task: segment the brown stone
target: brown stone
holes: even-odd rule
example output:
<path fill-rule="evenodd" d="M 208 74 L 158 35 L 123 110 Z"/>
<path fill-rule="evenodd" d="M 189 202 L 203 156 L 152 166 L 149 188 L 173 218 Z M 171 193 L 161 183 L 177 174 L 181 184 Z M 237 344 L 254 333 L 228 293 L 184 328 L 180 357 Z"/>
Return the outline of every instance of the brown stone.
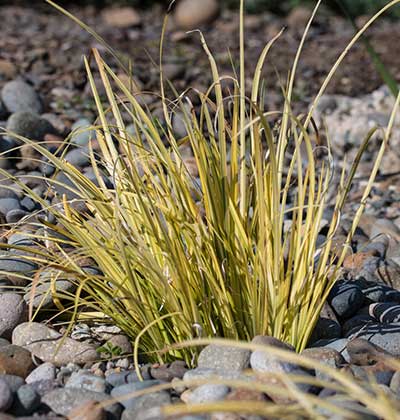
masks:
<path fill-rule="evenodd" d="M 184 361 L 177 360 L 171 363 L 172 364 L 167 364 L 161 365 L 157 367 L 150 367 L 150 373 L 153 378 L 169 382 L 174 378 L 182 379 L 187 370 L 188 370 Z"/>
<path fill-rule="evenodd" d="M 15 418 L 14 416 L 3 413 L 0 413 L 0 420 L 14 420 Z"/>
<path fill-rule="evenodd" d="M 333 362 L 337 368 L 344 365 L 346 363 L 343 357 L 337 350 L 326 347 L 315 347 L 313 348 L 308 348 L 304 350 L 301 354 L 307 357 L 318 361 L 325 364 L 331 364 L 328 362 Z"/>
<path fill-rule="evenodd" d="M 20 146 L 21 161 L 16 164 L 17 168 L 21 170 L 25 169 L 28 170 L 34 170 L 39 168 L 41 164 L 41 159 L 42 155 L 30 144 L 27 143 Z"/>
<path fill-rule="evenodd" d="M 298 31 L 304 31 L 309 20 L 311 16 L 311 10 L 307 8 L 303 7 L 297 7 L 292 10 L 292 12 L 288 15 L 287 20 L 287 22 L 289 27 Z"/>
<path fill-rule="evenodd" d="M 126 88 L 130 90 L 130 92 L 135 94 L 139 93 L 143 91 L 143 84 L 136 78 L 132 76 L 130 76 L 125 73 L 120 73 L 116 75 L 120 81 Z"/>
<path fill-rule="evenodd" d="M 395 370 L 394 366 L 389 366 L 389 363 L 385 362 L 385 360 L 382 360 L 373 365 L 369 366 L 363 366 L 364 370 L 369 374 L 376 374 L 384 372 L 394 372 Z"/>
<path fill-rule="evenodd" d="M 0 374 L 7 374 L 19 376 L 25 379 L 29 374 L 35 367 L 32 360 L 32 356 L 30 352 L 22 347 L 10 344 L 11 345 L 0 346 Z"/>
<path fill-rule="evenodd" d="M 381 281 L 386 284 L 397 290 L 400 290 L 400 267 L 397 263 L 390 259 L 386 259 L 382 265 L 381 263 L 375 271 L 376 276 L 378 281 Z"/>
<path fill-rule="evenodd" d="M 328 302 L 325 302 L 322 308 L 320 316 L 322 317 L 320 318 L 326 318 L 333 321 L 338 322 L 338 320 L 332 308 L 329 304 Z"/>
<path fill-rule="evenodd" d="M 349 376 L 354 377 L 354 374 L 350 366 L 351 365 L 346 365 L 338 369 L 339 371 L 340 372 L 344 374 Z"/>
<path fill-rule="evenodd" d="M 363 267 L 365 262 L 370 258 L 375 256 L 375 251 L 371 250 L 372 251 L 360 252 L 349 255 L 344 259 L 343 264 L 343 268 L 350 270 L 361 270 Z"/>
<path fill-rule="evenodd" d="M 193 393 L 193 391 L 189 389 L 188 389 L 181 393 L 180 398 L 184 403 L 188 403 Z"/>
<path fill-rule="evenodd" d="M 188 157 L 184 159 L 184 161 L 185 165 L 190 175 L 195 178 L 199 176 L 198 168 L 197 166 L 196 159 L 193 157 Z"/>
<path fill-rule="evenodd" d="M 113 336 L 106 342 L 109 344 L 113 346 L 113 347 L 118 346 L 121 350 L 121 355 L 132 354 L 133 350 L 132 347 L 131 342 L 127 336 L 122 334 L 118 334 Z"/>
<path fill-rule="evenodd" d="M 364 339 L 360 338 L 355 338 L 354 340 L 350 340 L 347 345 L 347 349 L 350 359 L 350 363 L 361 366 L 366 366 L 375 364 L 379 362 L 383 362 L 389 357 L 393 357 L 392 355 L 383 349 L 376 345 Z"/>
<path fill-rule="evenodd" d="M 15 75 L 17 70 L 16 69 L 15 65 L 9 61 L 8 60 L 0 59 L 0 76 L 4 77 L 8 79 L 12 79 Z"/>
<path fill-rule="evenodd" d="M 53 147 L 51 148 L 58 147 L 62 147 L 64 144 L 64 139 L 60 136 L 53 134 L 52 134 L 49 133 L 44 136 L 44 142 L 45 142 L 47 147 Z"/>
<path fill-rule="evenodd" d="M 99 143 L 97 139 L 90 139 L 89 144 L 90 142 L 90 147 L 96 152 L 100 152 L 101 150 L 100 144 Z"/>
<path fill-rule="evenodd" d="M 333 255 L 340 256 L 342 252 L 347 238 L 346 235 L 340 234 L 338 234 L 333 237 L 332 242 L 331 248 L 331 252 Z"/>
<path fill-rule="evenodd" d="M 294 351 L 294 347 L 274 337 L 270 336 L 264 336 L 260 335 L 254 337 L 251 342 L 253 344 L 270 346 L 283 349 L 285 350 Z"/>
<path fill-rule="evenodd" d="M 259 391 L 253 390 L 246 388 L 238 388 L 234 389 L 227 395 L 226 400 L 235 401 L 266 401 L 268 400 L 267 396 L 263 393 Z"/>
<path fill-rule="evenodd" d="M 111 27 L 123 29 L 131 27 L 141 25 L 141 18 L 139 14 L 136 10 L 131 7 L 116 7 L 114 8 L 108 8 L 103 11 L 102 16 L 105 23 Z"/>
<path fill-rule="evenodd" d="M 181 29 L 188 30 L 193 30 L 204 24 L 209 23 L 217 17 L 219 12 L 219 5 L 217 0 L 180 0 L 176 7 L 174 14 L 174 19 L 176 23 Z"/>
<path fill-rule="evenodd" d="M 74 262 L 78 264 L 80 268 L 81 267 L 86 267 L 95 265 L 95 262 L 93 258 L 86 256 L 80 256 L 75 259 L 74 258 Z"/>
<path fill-rule="evenodd" d="M 387 384 L 389 384 L 393 377 L 394 373 L 394 369 L 388 366 L 388 364 L 383 362 L 384 361 L 380 361 L 375 364 L 370 366 L 366 366 L 350 365 L 350 367 L 354 375 L 354 377 L 364 382 L 369 382 L 370 377 L 375 377 L 381 384 L 383 380 Z"/>
<path fill-rule="evenodd" d="M 107 418 L 107 414 L 103 408 L 99 406 L 99 404 L 94 401 L 88 401 L 83 404 L 75 408 L 71 411 L 67 417 L 68 420 L 104 420 Z"/>

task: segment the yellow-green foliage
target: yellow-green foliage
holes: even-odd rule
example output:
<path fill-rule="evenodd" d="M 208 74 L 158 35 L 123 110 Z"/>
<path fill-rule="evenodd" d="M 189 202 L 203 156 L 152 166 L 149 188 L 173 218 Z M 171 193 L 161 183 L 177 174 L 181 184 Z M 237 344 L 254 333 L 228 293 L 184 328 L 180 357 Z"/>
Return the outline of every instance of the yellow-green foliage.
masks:
<path fill-rule="evenodd" d="M 290 343 L 299 351 L 305 347 L 323 304 L 338 274 L 347 246 L 339 254 L 331 252 L 332 239 L 340 222 L 341 212 L 358 162 L 371 134 L 367 136 L 353 165 L 342 174 L 325 243 L 316 246 L 332 173 L 330 158 L 320 161 L 314 155 L 316 144 L 312 137 L 312 112 L 339 64 L 360 35 L 356 36 L 337 61 L 306 116 L 302 120 L 291 112 L 291 99 L 297 65 L 308 28 L 302 40 L 284 91 L 285 103 L 280 113 L 264 112 L 260 98 L 260 75 L 267 55 L 275 39 L 267 44 L 254 71 L 251 92 L 245 92 L 245 73 L 243 13 L 242 0 L 240 27 L 240 71 L 238 76 L 229 78 L 233 94 L 224 98 L 217 65 L 201 34 L 200 39 L 209 59 L 214 82 L 207 92 L 198 92 L 201 107 L 198 114 L 184 105 L 184 94 L 171 102 L 165 97 L 162 64 L 160 59 L 161 92 L 166 128 L 162 129 L 131 88 L 123 83 L 101 58 L 97 50 L 92 50 L 107 94 L 108 106 L 103 107 L 87 60 L 86 65 L 98 112 L 96 130 L 100 153 L 91 152 L 91 161 L 98 178 L 97 186 L 70 164 L 35 145 L 49 160 L 73 182 L 73 189 L 90 210 L 88 214 L 79 213 L 64 199 L 62 211 L 53 209 L 61 227 L 53 227 L 65 235 L 74 249 L 64 252 L 57 242 L 47 249 L 49 264 L 74 274 L 79 290 L 65 309 L 52 288 L 58 309 L 73 311 L 73 319 L 105 317 L 118 325 L 134 340 L 140 333 L 140 349 L 147 352 L 191 338 L 216 336 L 247 340 L 258 334 L 268 334 Z M 392 117 L 347 241 L 351 239 L 376 174 L 393 121 Z M 187 136 L 177 139 L 171 128 L 171 113 L 176 109 L 183 113 Z M 91 257 L 102 272 L 99 276 L 85 273 L 74 261 L 81 256 Z M 188 167 L 182 153 L 182 146 L 190 147 L 194 157 L 195 169 Z M 169 355 L 180 356 L 191 362 L 195 349 L 172 350 Z M 136 127 L 136 135 L 128 134 L 122 110 Z M 278 130 L 271 130 L 271 118 L 279 114 L 281 119 Z M 113 179 L 114 188 L 107 188 L 102 179 L 102 173 Z M 292 220 L 290 228 L 284 229 L 285 215 Z M 364 31 L 379 15 L 375 15 L 359 33 Z M 193 171 L 198 172 L 200 186 L 194 180 Z M 290 193 L 295 201 L 288 203 Z"/>

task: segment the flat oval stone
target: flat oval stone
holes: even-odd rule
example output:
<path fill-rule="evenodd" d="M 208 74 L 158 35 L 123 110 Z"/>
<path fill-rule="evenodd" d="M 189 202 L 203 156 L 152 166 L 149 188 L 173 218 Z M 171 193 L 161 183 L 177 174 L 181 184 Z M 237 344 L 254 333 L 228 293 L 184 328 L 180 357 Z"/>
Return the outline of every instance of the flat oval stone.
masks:
<path fill-rule="evenodd" d="M 32 86 L 23 81 L 17 80 L 13 80 L 5 84 L 1 92 L 2 99 L 4 104 L 10 113 L 11 112 L 28 111 L 32 112 L 41 113 L 43 109 L 42 104 L 40 98 Z"/>
<path fill-rule="evenodd" d="M 19 221 L 30 213 L 25 210 L 21 209 L 12 209 L 14 210 L 10 210 L 6 215 L 6 222 L 11 224 L 19 222 Z"/>
<path fill-rule="evenodd" d="M 325 347 L 314 347 L 305 349 L 301 354 L 318 362 L 328 366 L 335 369 L 342 367 L 346 362 L 342 355 L 336 350 L 331 348 Z M 318 379 L 327 381 L 331 380 L 331 377 L 316 367 L 315 370 L 315 375 Z"/>
<path fill-rule="evenodd" d="M 2 184 L 1 186 L 0 184 L 0 199 L 9 198 L 15 199 L 18 200 L 18 196 L 15 192 L 13 186 L 14 185 L 10 185 L 6 186 L 7 184 L 6 185 Z"/>
<path fill-rule="evenodd" d="M 14 252 L 4 251 L 6 252 L 0 252 L 0 271 L 5 272 L 5 276 L 10 280 L 16 285 L 24 285 L 27 283 L 27 279 L 21 277 L 21 276 L 30 277 L 34 274 L 33 273 L 37 268 L 37 264 L 22 257 L 22 255 L 19 255 Z"/>
<path fill-rule="evenodd" d="M 78 147 L 80 148 L 75 148 L 67 152 L 64 157 L 67 162 L 76 167 L 83 167 L 88 166 L 90 162 L 89 149 L 86 147 Z"/>
<path fill-rule="evenodd" d="M 359 418 L 365 420 L 378 420 L 378 417 L 368 412 L 364 406 L 357 402 L 353 401 L 343 400 L 343 397 L 340 395 L 334 396 L 326 398 L 326 401 L 333 405 L 347 410 L 354 414 L 354 418 Z M 316 411 L 323 418 L 332 419 L 343 420 L 346 418 L 336 414 L 329 409 L 325 407 L 317 407 Z"/>
<path fill-rule="evenodd" d="M 97 360 L 99 356 L 94 346 L 83 342 L 79 342 L 68 337 L 64 337 L 56 331 L 43 324 L 34 322 L 25 322 L 14 329 L 12 336 L 12 343 L 26 348 L 42 361 L 54 363 L 55 366 L 61 366 L 66 365 L 71 362 L 78 364 L 83 364 Z"/>
<path fill-rule="evenodd" d="M 200 353 L 197 366 L 199 368 L 229 370 L 229 371 L 236 370 L 240 371 L 249 367 L 250 356 L 251 352 L 247 349 L 224 346 L 212 345 L 207 345 Z"/>

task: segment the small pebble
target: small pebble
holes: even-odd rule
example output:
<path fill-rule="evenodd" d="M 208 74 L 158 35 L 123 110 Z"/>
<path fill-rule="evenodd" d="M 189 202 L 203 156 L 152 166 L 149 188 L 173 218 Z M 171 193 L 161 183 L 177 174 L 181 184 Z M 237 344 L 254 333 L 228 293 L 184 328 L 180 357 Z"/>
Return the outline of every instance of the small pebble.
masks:
<path fill-rule="evenodd" d="M 38 95 L 35 91 L 32 86 L 31 86 L 25 82 L 18 80 L 14 80 L 6 83 L 3 87 L 1 94 L 2 100 L 5 106 L 11 113 L 23 111 L 28 111 L 32 112 L 41 113 L 43 108 L 41 101 Z"/>

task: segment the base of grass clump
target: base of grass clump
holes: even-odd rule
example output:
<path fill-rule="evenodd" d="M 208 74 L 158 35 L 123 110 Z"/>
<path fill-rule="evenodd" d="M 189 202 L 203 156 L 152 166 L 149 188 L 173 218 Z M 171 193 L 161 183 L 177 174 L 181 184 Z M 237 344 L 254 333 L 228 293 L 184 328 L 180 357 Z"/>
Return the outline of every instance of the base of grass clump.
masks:
<path fill-rule="evenodd" d="M 201 33 L 199 37 L 210 62 L 213 83 L 207 92 L 197 92 L 200 108 L 194 111 L 183 93 L 170 102 L 165 95 L 161 42 L 160 77 L 164 122 L 160 125 L 140 100 L 140 96 L 116 76 L 97 51 L 93 52 L 109 103 L 105 107 L 99 95 L 89 63 L 85 62 L 98 113 L 96 132 L 96 150 L 90 147 L 90 157 L 94 175 L 91 180 L 62 158 L 58 158 L 39 145 L 31 143 L 67 179 L 67 183 L 54 176 L 50 183 L 66 189 L 57 206 L 48 209 L 58 224 L 45 223 L 47 230 L 57 235 L 46 234 L 44 248 L 38 262 L 43 266 L 63 271 L 73 277 L 77 290 L 74 296 L 59 294 L 54 287 L 52 294 L 62 315 L 68 313 L 72 321 L 104 318 L 119 326 L 153 360 L 161 361 L 181 357 L 191 365 L 198 351 L 194 348 L 174 349 L 162 357 L 155 350 L 188 339 L 208 337 L 223 337 L 248 341 L 257 335 L 271 335 L 294 346 L 297 351 L 303 350 L 307 344 L 324 303 L 339 274 L 349 244 L 363 210 L 390 134 L 398 102 L 394 109 L 372 172 L 346 241 L 339 253 L 333 251 L 332 244 L 341 219 L 343 208 L 358 164 L 373 132 L 368 133 L 352 165 L 344 168 L 334 202 L 327 202 L 333 168 L 329 144 L 325 148 L 328 158 L 315 157 L 318 147 L 312 117 L 315 107 L 340 63 L 364 31 L 386 10 L 398 1 L 393 1 L 369 21 L 353 39 L 334 65 L 305 117 L 298 117 L 292 113 L 292 96 L 297 66 L 309 27 L 320 3 L 316 6 L 298 49 L 291 72 L 283 92 L 285 104 L 279 112 L 266 112 L 263 107 L 261 72 L 268 53 L 279 34 L 267 44 L 261 55 L 253 74 L 251 92 L 245 90 L 245 73 L 243 1 L 241 1 L 239 72 L 237 76 L 226 78 L 232 87 L 231 95 L 224 97 L 217 65 Z M 333 216 L 326 227 L 326 240 L 322 245 L 317 241 L 327 205 L 333 206 Z M 187 134 L 177 139 L 172 128 L 172 114 L 180 112 Z M 98 272 L 85 270 L 75 261 L 79 258 L 90 258 Z M 46 203 L 25 186 L 25 190 L 45 207 Z M 182 149 L 190 150 L 191 156 L 188 161 Z M 129 123 L 135 127 L 134 133 L 126 129 Z M 278 114 L 281 122 L 272 129 Z M 76 196 L 72 201 L 67 198 L 71 191 Z"/>

